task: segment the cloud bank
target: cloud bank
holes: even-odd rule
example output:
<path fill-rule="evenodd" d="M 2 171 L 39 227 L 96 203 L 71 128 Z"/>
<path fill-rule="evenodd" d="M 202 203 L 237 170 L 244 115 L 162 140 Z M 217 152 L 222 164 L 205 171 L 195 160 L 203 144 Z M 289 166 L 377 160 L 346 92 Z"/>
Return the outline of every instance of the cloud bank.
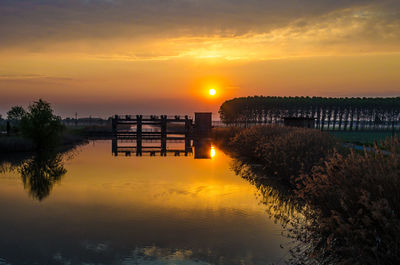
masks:
<path fill-rule="evenodd" d="M 54 0 L 29 1 L 25 0 L 3 0 L 0 6 L 0 52 L 57 53 L 83 55 L 91 58 L 125 60 L 167 60 L 173 58 L 221 58 L 229 60 L 244 59 L 248 60 L 303 56 L 364 53 L 399 52 L 400 42 L 400 1 L 366 1 L 356 0 L 350 1 L 284 0 L 280 1 L 251 0 L 247 1 L 235 0 L 75 0 L 68 1 Z"/>

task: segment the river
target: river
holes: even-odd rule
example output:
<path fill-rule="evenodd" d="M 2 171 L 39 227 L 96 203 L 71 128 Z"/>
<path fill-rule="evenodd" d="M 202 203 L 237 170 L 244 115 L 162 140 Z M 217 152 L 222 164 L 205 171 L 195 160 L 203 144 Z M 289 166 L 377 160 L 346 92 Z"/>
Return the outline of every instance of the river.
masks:
<path fill-rule="evenodd" d="M 61 160 L 53 161 L 51 165 L 44 163 L 11 167 L 5 163 L 0 177 L 0 264 L 182 264 L 283 264 L 289 250 L 280 247 L 288 240 L 281 235 L 282 227 L 271 220 L 266 212 L 266 205 L 262 204 L 257 188 L 235 174 L 231 168 L 232 159 L 214 147 L 212 159 L 194 159 L 194 155 L 140 156 L 114 156 L 111 151 L 111 141 L 92 141 L 70 153 L 64 154 Z M 47 167 L 44 172 L 60 174 L 57 178 L 34 179 L 38 171 L 43 172 L 43 167 Z"/>

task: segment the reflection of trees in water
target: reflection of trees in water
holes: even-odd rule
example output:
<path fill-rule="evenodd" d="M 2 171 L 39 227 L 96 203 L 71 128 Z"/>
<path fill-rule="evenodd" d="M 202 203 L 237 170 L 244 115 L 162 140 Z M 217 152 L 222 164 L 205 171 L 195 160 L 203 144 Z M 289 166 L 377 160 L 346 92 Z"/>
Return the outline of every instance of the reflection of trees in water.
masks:
<path fill-rule="evenodd" d="M 257 196 L 259 200 L 265 207 L 267 214 L 276 222 L 280 223 L 285 230 L 282 234 L 292 240 L 287 243 L 291 256 L 288 260 L 289 263 L 298 264 L 303 264 L 300 262 L 305 262 L 301 258 L 308 251 L 308 244 L 300 231 L 304 231 L 304 227 L 307 221 L 303 214 L 307 206 L 294 195 L 293 191 L 286 186 L 263 174 L 261 169 L 256 165 L 250 165 L 236 159 L 231 162 L 231 167 L 235 174 L 247 180 L 253 185 L 257 187 L 258 191 Z"/>
<path fill-rule="evenodd" d="M 66 170 L 63 166 L 63 161 L 73 159 L 80 151 L 79 146 L 69 146 L 57 152 L 50 150 L 39 152 L 32 156 L 32 153 L 26 153 L 14 155 L 7 155 L 7 157 L 0 157 L 0 174 L 15 172 L 18 172 L 21 176 L 22 181 L 25 189 L 27 189 L 32 197 L 40 201 L 49 195 L 55 183 L 61 180 L 62 177 L 66 174 Z"/>
<path fill-rule="evenodd" d="M 62 154 L 39 153 L 31 159 L 27 160 L 22 164 L 18 170 L 20 172 L 21 176 L 24 186 L 24 188 L 28 190 L 30 195 L 34 198 L 40 201 L 49 195 L 55 183 L 61 180 L 62 176 L 65 176 L 66 170 L 63 165 Z"/>
<path fill-rule="evenodd" d="M 17 169 L 23 164 L 24 160 L 28 159 L 31 155 L 32 154 L 28 154 L 22 153 L 23 154 L 18 153 L 16 154 L 11 154 L 3 155 L 5 154 L 0 155 L 0 174 L 9 173 L 10 173 Z"/>
<path fill-rule="evenodd" d="M 298 217 L 303 205 L 299 200 L 294 197 L 288 188 L 276 182 L 272 179 L 262 174 L 261 170 L 258 170 L 256 165 L 252 166 L 235 159 L 232 161 L 231 166 L 235 174 L 247 180 L 257 188 L 259 192 L 258 196 L 261 203 L 265 205 L 268 213 L 275 221 L 279 221 L 282 225 L 286 226 L 294 217 Z"/>

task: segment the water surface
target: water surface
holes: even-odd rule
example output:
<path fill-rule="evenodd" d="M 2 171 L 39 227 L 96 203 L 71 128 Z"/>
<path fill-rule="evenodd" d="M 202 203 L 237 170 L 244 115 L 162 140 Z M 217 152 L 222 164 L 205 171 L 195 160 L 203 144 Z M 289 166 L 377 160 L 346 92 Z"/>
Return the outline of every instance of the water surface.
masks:
<path fill-rule="evenodd" d="M 265 212 L 265 206 L 259 202 L 257 189 L 245 180 L 234 174 L 230 167 L 230 158 L 217 149 L 212 159 L 196 159 L 192 156 L 158 156 L 128 157 L 111 155 L 111 141 L 96 141 L 82 147 L 78 153 L 68 159 L 64 158 L 61 165 L 66 172 L 52 182 L 47 191 L 34 186 L 44 182 L 25 182 L 18 169 L 0 174 L 0 264 L 267 264 L 281 262 L 287 251 L 279 246 L 287 240 L 280 235 L 282 227 L 273 223 Z"/>

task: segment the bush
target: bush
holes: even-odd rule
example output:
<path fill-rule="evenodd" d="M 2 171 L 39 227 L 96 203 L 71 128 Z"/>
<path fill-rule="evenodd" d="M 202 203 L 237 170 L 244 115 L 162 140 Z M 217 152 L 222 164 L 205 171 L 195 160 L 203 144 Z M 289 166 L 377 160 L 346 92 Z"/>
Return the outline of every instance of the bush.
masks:
<path fill-rule="evenodd" d="M 299 188 L 296 192 L 299 198 L 308 202 L 309 207 L 305 214 L 309 222 L 305 225 L 304 229 L 299 231 L 299 238 L 303 238 L 305 242 L 312 242 L 305 253 L 307 258 L 314 257 L 318 260 L 318 264 L 400 264 L 400 145 L 398 139 L 385 142 L 385 151 L 380 150 L 376 145 L 374 150 L 365 149 L 363 153 L 352 152 L 347 156 L 343 156 L 337 153 L 325 163 L 325 166 L 316 167 L 311 175 L 303 175 L 299 180 Z"/>
<path fill-rule="evenodd" d="M 315 130 L 299 128 L 292 128 L 285 132 L 278 130 L 276 135 L 272 135 L 268 140 L 258 144 L 260 145 L 256 149 L 256 153 L 261 160 L 263 167 L 265 173 L 270 176 L 278 177 L 289 186 L 292 186 L 291 178 L 295 178 L 301 174 L 310 172 L 314 166 L 323 164 L 324 162 L 333 152 L 336 142 L 334 138 L 325 133 Z"/>

